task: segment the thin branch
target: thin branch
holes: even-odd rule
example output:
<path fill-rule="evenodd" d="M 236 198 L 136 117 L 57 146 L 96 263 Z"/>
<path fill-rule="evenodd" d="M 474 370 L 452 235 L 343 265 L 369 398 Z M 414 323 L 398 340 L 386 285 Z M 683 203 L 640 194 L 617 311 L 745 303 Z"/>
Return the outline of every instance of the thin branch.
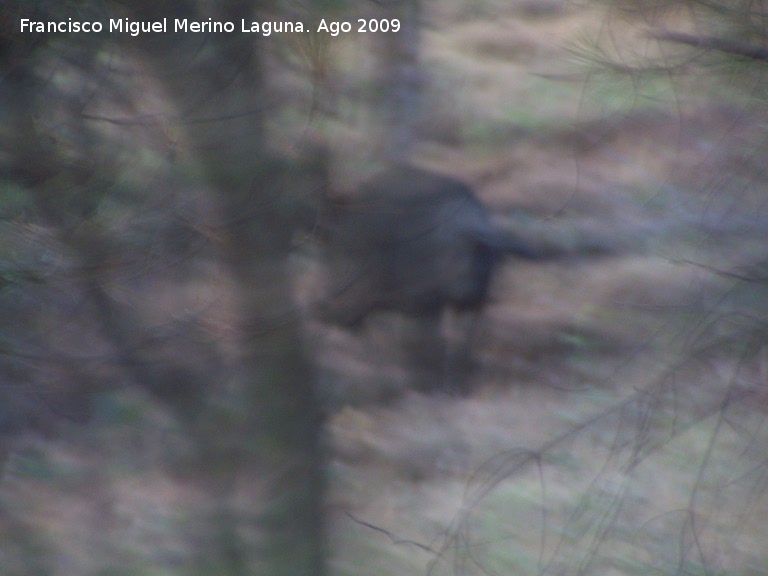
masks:
<path fill-rule="evenodd" d="M 346 511 L 346 515 L 355 523 L 383 534 L 387 536 L 393 544 L 397 545 L 404 544 L 409 544 L 432 554 L 436 554 L 434 550 L 428 546 L 412 540 L 406 539 L 399 539 L 391 532 L 385 529 L 362 520 L 354 516 L 354 515 Z"/>
<path fill-rule="evenodd" d="M 745 42 L 737 41 L 724 38 L 709 36 L 701 36 L 668 30 L 657 30 L 649 32 L 650 36 L 659 40 L 684 44 L 689 46 L 718 51 L 723 53 L 755 60 L 764 61 L 768 61 L 768 49 Z"/>

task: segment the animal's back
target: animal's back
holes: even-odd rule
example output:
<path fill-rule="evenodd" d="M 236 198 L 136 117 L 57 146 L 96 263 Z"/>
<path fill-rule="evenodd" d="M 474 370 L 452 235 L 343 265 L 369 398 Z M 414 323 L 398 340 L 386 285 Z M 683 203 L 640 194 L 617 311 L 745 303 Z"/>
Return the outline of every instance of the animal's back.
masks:
<path fill-rule="evenodd" d="M 387 309 L 413 314 L 431 314 L 447 307 L 462 308 L 479 307 L 486 298 L 490 279 L 499 255 L 497 246 L 499 233 L 493 226 L 486 210 L 468 186 L 459 180 L 409 166 L 399 166 L 385 172 L 362 185 L 355 196 L 334 205 L 330 212 L 329 245 L 335 286 L 330 307 L 338 311 L 337 318 L 341 323 L 355 323 L 374 309 Z"/>

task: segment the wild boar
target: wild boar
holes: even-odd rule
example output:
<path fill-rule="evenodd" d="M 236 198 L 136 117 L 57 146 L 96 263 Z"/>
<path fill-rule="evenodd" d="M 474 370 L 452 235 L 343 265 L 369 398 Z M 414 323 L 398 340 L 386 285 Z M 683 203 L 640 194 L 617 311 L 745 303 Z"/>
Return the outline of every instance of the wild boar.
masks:
<path fill-rule="evenodd" d="M 538 259 L 547 256 L 494 225 L 487 210 L 468 185 L 454 178 L 410 166 L 403 165 L 389 169 L 363 184 L 353 196 L 328 202 L 321 221 L 331 285 L 330 293 L 320 306 L 320 317 L 327 322 L 351 328 L 360 327 L 369 315 L 378 311 L 394 311 L 418 320 L 408 339 L 408 347 L 417 370 L 421 372 L 421 387 L 462 393 L 468 390 L 466 374 L 471 360 L 472 325 L 487 299 L 492 275 L 504 255 L 511 255 L 528 259 Z M 464 322 L 464 343 L 459 346 L 448 344 L 441 320 L 447 310 L 471 319 Z"/>

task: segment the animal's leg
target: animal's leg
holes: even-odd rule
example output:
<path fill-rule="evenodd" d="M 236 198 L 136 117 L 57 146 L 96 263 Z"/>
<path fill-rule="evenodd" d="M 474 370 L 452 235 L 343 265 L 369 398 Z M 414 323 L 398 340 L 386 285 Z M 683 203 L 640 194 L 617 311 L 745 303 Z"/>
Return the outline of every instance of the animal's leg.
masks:
<path fill-rule="evenodd" d="M 414 386 L 419 390 L 426 392 L 443 390 L 444 383 L 443 372 L 446 361 L 446 344 L 441 331 L 441 316 L 437 312 L 410 317 L 404 317 L 402 325 L 402 334 L 401 341 L 404 348 L 409 371 L 412 375 Z"/>
<path fill-rule="evenodd" d="M 443 330 L 446 345 L 445 362 L 443 370 L 444 388 L 451 393 L 459 395 L 466 395 L 471 391 L 473 379 L 476 373 L 477 361 L 475 353 L 481 324 L 480 313 L 474 310 L 456 311 L 451 310 L 446 315 Z"/>

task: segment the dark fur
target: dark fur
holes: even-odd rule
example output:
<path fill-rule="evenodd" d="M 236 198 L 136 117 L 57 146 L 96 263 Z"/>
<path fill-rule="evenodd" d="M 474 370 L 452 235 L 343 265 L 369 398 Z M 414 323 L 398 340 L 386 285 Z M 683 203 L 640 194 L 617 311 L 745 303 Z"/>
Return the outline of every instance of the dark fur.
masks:
<path fill-rule="evenodd" d="M 503 255 L 510 254 L 529 259 L 543 257 L 535 249 L 494 227 L 486 209 L 467 185 L 456 179 L 409 166 L 399 166 L 381 174 L 364 184 L 353 197 L 327 202 L 322 223 L 332 283 L 331 292 L 321 306 L 321 316 L 325 321 L 352 328 L 360 326 L 366 317 L 376 311 L 395 311 L 415 319 L 419 324 L 417 342 L 409 342 L 409 349 L 427 384 L 421 387 L 466 392 L 472 330 L 477 315 L 487 300 L 491 278 Z M 470 319 L 470 325 L 465 327 L 464 344 L 448 346 L 441 331 L 441 317 L 444 310 L 453 310 L 460 316 Z"/>
<path fill-rule="evenodd" d="M 328 301 L 324 305 L 324 316 L 333 323 L 354 326 L 375 310 L 391 310 L 413 315 L 437 313 L 449 307 L 459 311 L 480 309 L 486 301 L 493 272 L 504 253 L 532 259 L 541 257 L 533 248 L 505 234 L 493 225 L 485 208 L 467 185 L 455 179 L 412 167 L 402 166 L 390 170 L 364 184 L 354 197 L 330 203 L 324 223 L 334 285 Z"/>

